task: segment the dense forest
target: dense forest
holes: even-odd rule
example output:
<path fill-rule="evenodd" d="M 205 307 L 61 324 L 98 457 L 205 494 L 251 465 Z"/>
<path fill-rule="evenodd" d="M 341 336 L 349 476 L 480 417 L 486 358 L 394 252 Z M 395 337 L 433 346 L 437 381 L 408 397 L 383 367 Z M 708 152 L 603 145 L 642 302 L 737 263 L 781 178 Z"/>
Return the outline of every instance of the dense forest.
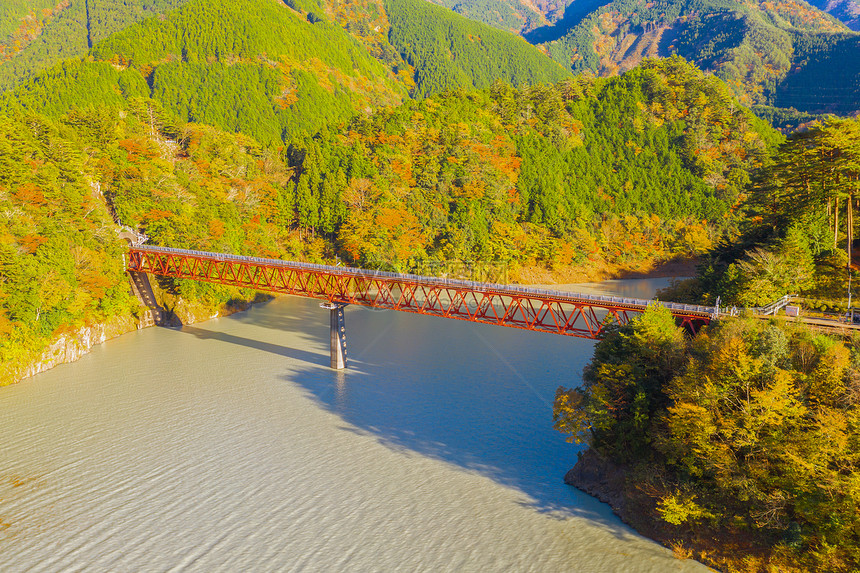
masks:
<path fill-rule="evenodd" d="M 9 0 L 0 7 L 0 65 L 22 50 L 37 36 L 48 21 L 67 6 L 68 2 L 57 2 L 53 0 Z"/>
<path fill-rule="evenodd" d="M 623 327 L 613 327 L 599 343 L 580 388 L 559 388 L 554 411 L 557 429 L 591 446 L 588 463 L 609 464 L 625 475 L 614 488 L 624 499 L 624 516 L 638 529 L 674 547 L 677 555 L 692 556 L 725 571 L 855 571 L 860 564 L 856 503 L 860 461 L 857 457 L 860 414 L 860 345 L 856 336 L 837 339 L 814 333 L 802 324 L 748 317 L 726 318 L 713 323 L 693 339 L 685 338 L 666 309 L 656 307 Z M 770 159 L 757 166 L 736 210 L 741 225 L 736 236 L 727 236 L 702 259 L 697 278 L 677 283 L 659 296 L 670 299 L 752 306 L 763 305 L 787 294 L 795 294 L 806 315 L 843 316 L 850 286 L 857 297 L 855 221 L 860 179 L 860 120 L 829 118 L 789 137 Z"/>
<path fill-rule="evenodd" d="M 556 427 L 574 440 L 588 443 L 598 458 L 623 469 L 626 479 L 620 488 L 628 509 L 625 514 L 634 526 L 672 545 L 679 556 L 693 557 L 727 572 L 758 571 L 855 571 L 860 565 L 860 516 L 856 509 L 860 479 L 860 404 L 857 339 L 845 342 L 814 333 L 802 325 L 751 318 L 724 320 L 710 326 L 692 340 L 684 335 L 668 311 L 656 306 L 624 327 L 612 329 L 598 344 L 581 387 L 558 389 L 554 410 Z"/>
<path fill-rule="evenodd" d="M 19 7 L 19 2 L 13 1 L 9 10 L 10 20 L 27 15 L 21 22 L 18 32 L 13 31 L 4 43 L 6 36 L 0 27 L 0 43 L 6 44 L 7 62 L 0 56 L 0 92 L 19 84 L 60 61 L 85 55 L 94 44 L 136 22 L 167 13 L 187 0 L 57 0 L 49 6 L 42 6 L 42 0 Z"/>
<path fill-rule="evenodd" d="M 229 134 L 210 127 L 179 123 L 150 100 L 133 100 L 124 108 L 109 107 L 71 112 L 58 121 L 32 115 L 17 119 L 0 116 L 0 345 L 0 384 L 10 382 L 57 335 L 80 326 L 140 312 L 140 304 L 130 293 L 122 258 L 127 243 L 119 238 L 119 221 L 147 230 L 155 243 L 269 256 L 321 260 L 322 246 L 291 231 L 288 208 L 290 171 L 276 150 L 266 150 L 245 136 Z M 223 287 L 186 282 L 173 288 L 176 294 L 213 308 L 239 294 Z"/>
<path fill-rule="evenodd" d="M 355 119 L 341 131 L 328 131 L 290 146 L 290 162 L 296 169 L 297 224 L 311 233 L 336 234 L 346 257 L 357 265 L 407 270 L 411 261 L 450 258 L 562 267 L 571 263 L 599 268 L 634 266 L 648 259 L 692 255 L 707 247 L 719 231 L 734 224 L 729 213 L 747 181 L 748 170 L 765 160 L 776 135 L 748 112 L 736 107 L 726 87 L 678 59 L 652 62 L 620 78 L 605 81 L 581 79 L 518 90 L 499 82 L 486 91 L 450 93 Z"/>
<path fill-rule="evenodd" d="M 373 105 L 397 104 L 405 95 L 405 89 L 343 29 L 323 21 L 313 23 L 280 3 L 240 0 L 229 2 L 193 1 L 163 19 L 150 19 L 130 27 L 98 44 L 86 59 L 69 60 L 51 68 L 15 90 L 0 96 L 0 108 L 8 113 L 34 112 L 56 116 L 72 108 L 119 102 L 124 98 L 144 96 L 155 98 L 176 115 L 188 121 L 215 125 L 224 129 L 245 133 L 269 144 L 294 134 L 317 131 L 323 124 L 345 120 L 358 110 Z"/>
<path fill-rule="evenodd" d="M 419 97 L 452 89 L 473 87 L 478 88 L 488 87 L 495 79 L 503 79 L 515 85 L 555 82 L 571 75 L 566 70 L 523 41 L 511 35 L 467 20 L 422 0 L 385 0 L 385 6 L 391 26 L 389 40 L 408 64 L 415 68 L 415 95 Z"/>
<path fill-rule="evenodd" d="M 771 100 L 775 105 L 785 108 L 822 111 L 847 116 L 854 114 L 860 106 L 860 60 L 857 56 L 860 51 L 860 34 L 835 34 L 826 36 L 805 34 L 797 34 L 793 43 L 795 52 L 793 61 L 801 64 L 796 71 L 787 75 L 785 79 L 773 92 Z"/>
<path fill-rule="evenodd" d="M 570 62 L 574 70 L 590 69 L 603 74 L 612 74 L 637 64 L 642 55 L 680 55 L 715 73 L 730 85 L 737 96 L 746 104 L 767 104 L 796 108 L 802 111 L 844 111 L 835 107 L 834 102 L 853 109 L 857 100 L 846 93 L 838 102 L 811 97 L 804 101 L 799 97 L 790 102 L 779 100 L 801 87 L 816 85 L 805 75 L 822 72 L 854 82 L 856 73 L 843 67 L 845 61 L 836 47 L 830 47 L 832 34 L 846 32 L 845 26 L 821 12 L 795 2 L 779 2 L 741 5 L 720 0 L 700 1 L 669 1 L 650 4 L 645 8 L 637 2 L 617 0 L 590 13 L 566 35 L 545 45 L 551 56 L 559 62 Z M 810 42 L 824 42 L 830 49 L 818 52 L 818 60 L 812 66 L 804 46 Z"/>
<path fill-rule="evenodd" d="M 97 28 L 93 31 L 79 19 L 82 2 L 66 7 L 54 25 L 44 28 L 31 46 L 0 65 L 0 89 L 21 86 L 15 98 L 27 109 L 51 113 L 55 110 L 37 107 L 46 98 L 81 106 L 80 94 L 67 94 L 69 83 L 80 83 L 75 74 L 98 77 L 103 71 L 85 70 L 90 64 L 109 63 L 114 67 L 138 72 L 149 85 L 150 95 L 192 121 L 212 123 L 269 141 L 303 130 L 314 131 L 324 124 L 345 119 L 355 110 L 398 102 L 406 90 L 418 98 L 450 89 L 488 86 L 499 78 L 516 85 L 559 81 L 570 73 L 518 37 L 479 24 L 420 0 L 315 3 L 206 0 L 166 0 L 141 7 L 134 4 L 91 3 L 90 17 Z M 125 91 L 125 85 L 105 81 L 100 91 L 85 91 L 91 100 Z M 195 94 L 208 92 L 208 101 L 188 100 L 182 93 Z M 161 17 L 147 19 L 145 15 L 165 12 Z M 46 70 L 47 65 L 66 59 Z"/>
<path fill-rule="evenodd" d="M 112 103 L 131 97 L 150 96 L 180 118 L 250 135 L 267 144 L 318 131 L 321 126 L 344 121 L 358 111 L 399 103 L 409 92 L 419 98 L 448 89 L 486 87 L 499 78 L 517 85 L 559 81 L 570 74 L 532 47 L 518 38 L 480 25 L 418 0 L 393 0 L 388 3 L 392 21 L 384 49 L 377 41 L 374 50 L 366 44 L 374 39 L 361 36 L 325 19 L 325 13 L 305 13 L 275 2 L 193 0 L 166 16 L 142 21 L 94 45 L 86 58 L 63 61 L 0 97 L 0 108 L 8 113 L 34 112 L 56 116 L 74 107 Z M 421 19 L 410 17 L 423 10 Z"/>
<path fill-rule="evenodd" d="M 746 306 L 760 305 L 787 294 L 801 295 L 807 306 L 828 311 L 845 312 L 852 265 L 856 265 L 854 219 L 858 199 L 857 182 L 860 176 L 860 121 L 854 119 L 830 119 L 807 130 L 793 134 L 778 150 L 773 159 L 755 171 L 745 199 L 737 208 L 742 224 L 738 235 L 719 244 L 704 257 L 698 276 L 679 285 L 665 295 L 690 300 L 713 302 L 718 295 L 724 302 Z"/>

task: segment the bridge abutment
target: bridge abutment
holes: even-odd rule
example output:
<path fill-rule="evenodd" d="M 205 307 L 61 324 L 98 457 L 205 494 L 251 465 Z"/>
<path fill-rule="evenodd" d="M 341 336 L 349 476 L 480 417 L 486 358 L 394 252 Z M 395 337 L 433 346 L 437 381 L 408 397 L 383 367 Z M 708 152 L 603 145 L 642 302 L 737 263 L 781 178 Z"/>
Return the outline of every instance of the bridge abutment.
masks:
<path fill-rule="evenodd" d="M 332 369 L 339 370 L 345 369 L 347 365 L 346 335 L 345 326 L 344 309 L 347 305 L 344 303 L 331 302 L 322 304 L 321 307 L 330 310 L 330 331 L 331 361 L 330 365 Z"/>
<path fill-rule="evenodd" d="M 157 326 L 182 326 L 181 321 L 171 312 L 162 307 L 157 301 L 147 273 L 129 270 L 128 272 L 132 288 L 132 292 L 144 306 L 148 308 L 148 313 L 149 318 L 147 326 L 153 324 Z"/>

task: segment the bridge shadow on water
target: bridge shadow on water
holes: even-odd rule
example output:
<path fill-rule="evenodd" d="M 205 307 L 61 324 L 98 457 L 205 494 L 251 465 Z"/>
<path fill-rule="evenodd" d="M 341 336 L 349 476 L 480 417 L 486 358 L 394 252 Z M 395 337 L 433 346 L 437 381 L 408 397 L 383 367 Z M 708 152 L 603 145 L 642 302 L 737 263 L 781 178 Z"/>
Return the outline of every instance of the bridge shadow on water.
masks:
<path fill-rule="evenodd" d="M 230 334 L 224 332 L 209 330 L 192 326 L 183 326 L 180 330 L 180 332 L 193 335 L 202 340 L 216 340 L 227 343 L 234 344 L 270 353 L 304 362 L 312 363 L 320 361 L 320 354 L 309 352 L 302 350 L 276 344 Z"/>
<path fill-rule="evenodd" d="M 327 368 L 328 329 L 318 324 L 328 316 L 311 308 L 312 300 L 288 305 L 299 315 L 289 319 L 278 311 L 266 317 L 247 318 L 273 328 L 298 328 L 312 319 L 317 325 L 308 331 L 308 340 L 326 354 L 284 348 L 218 333 L 192 332 L 302 360 L 281 378 L 286 382 L 300 385 L 322 407 L 340 416 L 346 424 L 342 430 L 374 436 L 381 444 L 407 455 L 419 455 L 437 459 L 490 478 L 525 494 L 523 504 L 558 519 L 584 516 L 622 538 L 636 534 L 618 522 L 606 505 L 562 482 L 564 474 L 576 461 L 577 446 L 565 442 L 563 436 L 552 429 L 552 402 L 556 387 L 578 385 L 582 369 L 592 354 L 592 341 L 392 312 L 377 312 L 351 307 L 347 309 L 349 369 L 338 373 Z"/>
<path fill-rule="evenodd" d="M 250 311 L 241 311 L 229 316 L 228 320 L 288 334 L 283 344 L 263 340 L 258 336 L 242 336 L 215 328 L 212 329 L 194 325 L 185 325 L 175 330 L 181 333 L 192 335 L 202 340 L 215 340 L 293 359 L 301 363 L 314 364 L 327 364 L 328 348 L 321 345 L 328 344 L 328 311 L 315 308 L 319 304 L 313 301 L 291 298 L 286 298 L 281 300 L 281 305 L 269 306 L 273 300 L 255 304 Z M 296 337 L 315 348 L 320 348 L 319 352 L 312 352 L 296 347 Z M 285 306 L 284 301 L 289 301 Z"/>

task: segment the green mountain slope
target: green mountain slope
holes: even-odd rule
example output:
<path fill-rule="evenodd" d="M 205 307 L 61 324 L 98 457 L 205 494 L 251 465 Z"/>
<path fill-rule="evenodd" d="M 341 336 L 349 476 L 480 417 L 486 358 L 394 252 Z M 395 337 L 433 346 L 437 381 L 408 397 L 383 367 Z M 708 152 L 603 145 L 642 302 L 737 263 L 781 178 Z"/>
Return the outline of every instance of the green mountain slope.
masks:
<path fill-rule="evenodd" d="M 539 51 L 514 35 L 491 28 L 420 0 L 327 0 L 325 7 L 328 16 L 365 44 L 371 53 L 397 73 L 414 95 L 420 97 L 450 89 L 488 86 L 497 78 L 516 85 L 554 82 L 569 76 L 568 72 Z"/>
<path fill-rule="evenodd" d="M 5 48 L 17 48 L 21 46 L 13 46 L 14 42 L 26 42 L 41 28 L 41 24 L 49 15 L 42 11 L 49 11 L 53 14 L 55 6 L 59 3 L 55 0 L 4 0 L 0 10 L 0 40 Z M 62 2 L 60 2 L 58 12 L 62 10 Z"/>
<path fill-rule="evenodd" d="M 678 58 L 653 62 L 612 80 L 573 79 L 555 85 L 515 89 L 499 82 L 486 91 L 449 93 L 356 118 L 341 133 L 327 132 L 294 146 L 292 163 L 298 177 L 296 189 L 296 224 L 332 236 L 347 259 L 364 266 L 409 269 L 410 261 L 459 259 L 502 261 L 513 266 L 536 264 L 544 266 L 578 264 L 602 269 L 636 264 L 649 258 L 688 254 L 710 241 L 713 231 L 732 219 L 728 214 L 748 178 L 747 172 L 765 158 L 773 133 L 747 111 L 740 108 L 722 83 L 701 73 Z"/>
<path fill-rule="evenodd" d="M 850 115 L 860 109 L 860 34 L 835 34 L 826 36 L 797 35 L 794 42 L 795 54 L 793 61 L 798 64 L 787 75 L 774 91 L 772 98 L 773 103 L 778 106 L 804 110 L 830 112 L 840 115 Z"/>
<path fill-rule="evenodd" d="M 415 95 L 422 96 L 450 89 L 465 87 L 484 88 L 497 79 L 503 79 L 515 85 L 554 82 L 570 76 L 566 70 L 517 37 L 468 20 L 445 9 L 420 0 L 385 0 L 384 4 L 390 23 L 389 42 L 415 70 Z"/>
<path fill-rule="evenodd" d="M 0 107 L 10 111 L 33 111 L 57 116 L 71 107 L 112 103 L 131 97 L 153 97 L 184 120 L 215 125 L 228 130 L 247 133 L 266 143 L 316 131 L 323 125 L 347 119 L 357 111 L 400 102 L 410 92 L 419 98 L 448 89 L 485 87 L 499 78 L 517 85 L 552 82 L 570 76 L 568 72 L 518 37 L 486 27 L 419 0 L 318 4 L 292 8 L 276 0 L 193 0 L 161 17 L 146 19 L 107 37 L 93 47 L 85 58 L 59 62 L 0 98 Z M 41 37 L 47 42 L 56 39 L 47 28 Z M 73 18 L 74 4 L 60 15 Z M 353 13 L 356 8 L 370 10 L 360 17 Z M 115 22 L 129 22 L 132 16 L 117 17 Z M 25 58 L 11 61 L 25 67 Z M 77 43 L 88 41 L 79 33 Z"/>
<path fill-rule="evenodd" d="M 54 9 L 55 17 L 47 18 L 17 51 L 4 63 L 0 57 L 0 91 L 18 85 L 59 61 L 84 55 L 97 42 L 141 20 L 164 14 L 182 4 L 188 0 L 63 0 Z"/>
<path fill-rule="evenodd" d="M 143 310 L 131 294 L 121 255 L 128 249 L 112 216 L 112 210 L 124 222 L 145 229 L 159 243 L 286 258 L 308 258 L 319 261 L 319 249 L 309 240 L 306 245 L 289 227 L 289 170 L 277 151 L 264 151 L 256 141 L 208 127 L 182 124 L 146 100 L 133 100 L 122 108 L 104 107 L 70 114 L 57 121 L 31 115 L 24 119 L 0 116 L 0 385 L 14 381 L 52 339 L 83 325 L 120 322 L 133 329 L 132 319 Z M 207 316 L 229 299 L 254 296 L 224 287 L 180 281 L 171 286 L 173 306 L 179 297 Z"/>
<path fill-rule="evenodd" d="M 299 133 L 316 130 L 323 124 L 346 119 L 359 109 L 400 101 L 406 90 L 359 43 L 339 27 L 324 21 L 311 22 L 307 17 L 274 0 L 196 0 L 162 18 L 149 19 L 132 26 L 104 40 L 89 52 L 88 58 L 60 63 L 2 98 L 2 107 L 8 110 L 25 110 L 56 115 L 74 106 L 94 105 L 135 96 L 152 96 L 184 120 L 216 125 L 224 129 L 243 132 L 269 143 Z"/>

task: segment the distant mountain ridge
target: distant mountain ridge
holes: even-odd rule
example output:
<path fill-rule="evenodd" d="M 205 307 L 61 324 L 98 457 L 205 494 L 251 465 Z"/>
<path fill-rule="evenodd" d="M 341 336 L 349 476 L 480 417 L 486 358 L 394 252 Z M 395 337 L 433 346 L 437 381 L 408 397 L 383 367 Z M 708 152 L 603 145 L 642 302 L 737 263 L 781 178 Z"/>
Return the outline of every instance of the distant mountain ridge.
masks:
<path fill-rule="evenodd" d="M 505 1 L 485 0 L 430 0 L 431 2 L 450 9 L 470 19 L 483 22 L 497 28 L 517 33 L 527 31 L 542 26 L 549 25 L 551 21 L 547 13 L 547 6 L 526 0 L 509 0 Z"/>
<path fill-rule="evenodd" d="M 856 29 L 860 6 L 853 0 L 819 0 L 817 5 L 830 11 L 833 16 L 801 0 L 778 0 L 740 3 L 728 0 L 611 0 L 578 0 L 563 6 L 557 6 L 547 25 L 535 28 L 524 25 L 520 30 L 524 37 L 575 73 L 588 70 L 599 75 L 610 76 L 633 68 L 646 57 L 667 57 L 673 54 L 681 55 L 724 80 L 745 104 L 792 105 L 805 112 L 850 114 L 860 109 L 860 95 L 854 87 L 860 83 L 860 72 L 855 64 L 860 58 L 856 50 L 855 34 L 833 15 L 839 16 Z M 511 0 L 460 0 L 453 10 L 493 25 L 498 25 L 497 14 L 509 14 L 515 7 Z"/>
<path fill-rule="evenodd" d="M 845 23 L 847 27 L 854 31 L 860 31 L 860 4 L 855 0 L 809 0 L 809 3 L 823 11 L 828 13 Z"/>

